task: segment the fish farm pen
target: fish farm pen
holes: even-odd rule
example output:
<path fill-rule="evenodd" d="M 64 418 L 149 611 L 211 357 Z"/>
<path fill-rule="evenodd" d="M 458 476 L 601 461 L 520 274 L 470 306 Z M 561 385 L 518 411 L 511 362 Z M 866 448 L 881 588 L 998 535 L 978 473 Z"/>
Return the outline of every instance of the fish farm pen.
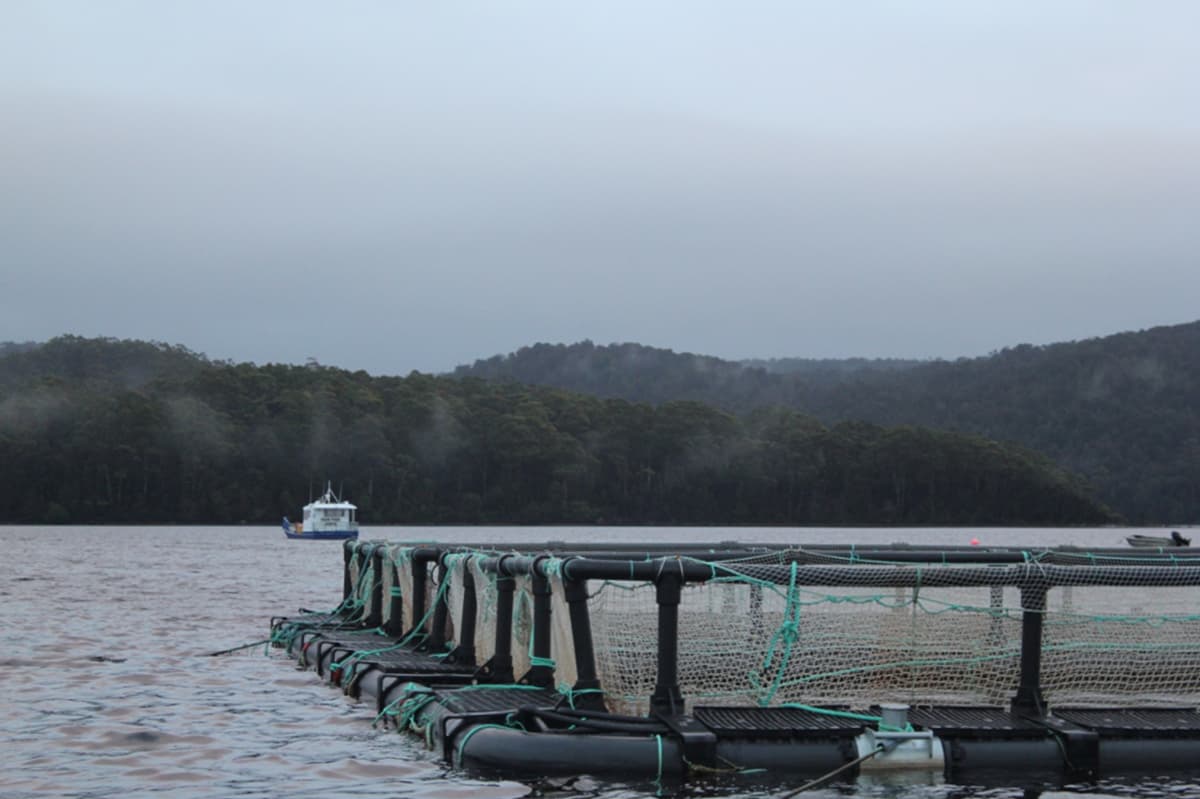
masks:
<path fill-rule="evenodd" d="M 521 778 L 586 774 L 617 779 L 673 782 L 742 774 L 794 780 L 890 772 L 924 772 L 960 780 L 986 772 L 1071 778 L 1200 770 L 1200 549 L 1137 550 L 825 545 L 790 548 L 730 542 L 707 546 L 535 544 L 495 547 L 346 541 L 343 550 L 343 602 L 330 612 L 272 618 L 271 641 L 344 693 L 369 704 L 375 721 L 419 736 L 449 764 L 476 774 Z"/>

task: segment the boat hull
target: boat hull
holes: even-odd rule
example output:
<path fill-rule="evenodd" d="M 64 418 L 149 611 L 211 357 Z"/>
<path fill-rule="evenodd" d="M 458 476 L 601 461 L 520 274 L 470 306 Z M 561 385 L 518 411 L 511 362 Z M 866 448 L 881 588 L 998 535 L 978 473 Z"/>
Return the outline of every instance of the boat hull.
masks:
<path fill-rule="evenodd" d="M 351 529 L 313 530 L 298 529 L 285 516 L 282 522 L 282 528 L 287 538 L 292 539 L 323 540 L 337 540 L 358 539 L 358 528 Z"/>
<path fill-rule="evenodd" d="M 319 540 L 337 540 L 358 539 L 358 530 L 337 530 L 333 531 L 305 532 L 298 533 L 285 529 L 284 531 L 287 538 L 292 539 Z"/>
<path fill-rule="evenodd" d="M 1182 538 L 1176 539 L 1169 537 L 1148 536 L 1135 534 L 1127 536 L 1126 540 L 1129 545 L 1133 547 L 1144 548 L 1168 548 L 1185 547 L 1190 545 L 1190 539 Z"/>

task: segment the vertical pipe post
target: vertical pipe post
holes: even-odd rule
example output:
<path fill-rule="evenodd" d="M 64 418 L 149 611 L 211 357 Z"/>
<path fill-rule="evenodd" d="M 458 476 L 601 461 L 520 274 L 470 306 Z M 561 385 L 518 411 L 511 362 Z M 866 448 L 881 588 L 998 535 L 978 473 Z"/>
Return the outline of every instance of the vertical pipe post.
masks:
<path fill-rule="evenodd" d="M 474 666 L 476 657 L 475 646 L 477 611 L 477 602 L 474 577 L 471 568 L 464 568 L 463 573 L 463 604 L 462 617 L 458 626 L 460 631 L 458 644 L 451 658 L 456 662 Z"/>
<path fill-rule="evenodd" d="M 449 615 L 448 598 L 448 590 L 442 590 L 443 583 L 450 579 L 449 569 L 439 557 L 437 568 L 438 578 L 437 582 L 438 588 L 435 592 L 433 613 L 430 633 L 422 649 L 433 652 L 439 652 L 445 648 L 447 620 Z"/>
<path fill-rule="evenodd" d="M 1040 688 L 1041 651 L 1044 616 L 1048 587 L 1043 581 L 1037 581 L 1021 587 L 1022 617 L 1022 631 L 1019 687 L 1011 705 L 1012 712 L 1040 716 L 1045 716 L 1045 701 Z"/>
<path fill-rule="evenodd" d="M 351 575 L 351 567 L 355 553 L 356 540 L 347 540 L 343 542 L 343 559 L 344 563 L 343 574 L 343 598 L 342 607 L 347 608 L 352 595 L 353 587 Z"/>
<path fill-rule="evenodd" d="M 357 577 L 352 584 L 352 595 L 355 606 L 350 609 L 349 620 L 358 623 L 362 623 L 365 611 L 363 606 L 356 603 L 364 601 L 365 591 L 364 580 L 365 580 L 372 550 L 372 545 L 368 543 L 360 543 L 355 549 L 355 557 L 357 564 Z"/>
<path fill-rule="evenodd" d="M 384 624 L 384 634 L 391 637 L 401 637 L 404 631 L 403 608 L 403 597 L 399 585 L 399 577 L 398 564 L 394 556 L 388 554 L 386 566 L 390 571 L 392 576 L 390 594 L 385 599 L 389 607 L 388 621 Z"/>
<path fill-rule="evenodd" d="M 410 626 L 409 635 L 418 641 L 422 639 L 424 634 L 421 628 L 426 612 L 427 558 L 423 557 L 420 553 L 414 552 L 411 559 L 412 577 L 412 618 L 408 620 Z"/>
<path fill-rule="evenodd" d="M 651 714 L 666 716 L 678 716 L 684 714 L 685 706 L 678 680 L 678 614 L 683 580 L 681 575 L 663 572 L 656 582 L 656 599 L 658 606 L 657 676 L 656 686 L 650 700 Z"/>
<path fill-rule="evenodd" d="M 593 643 L 587 604 L 587 580 L 570 580 L 564 573 L 563 578 L 564 593 L 568 607 L 576 665 L 577 680 L 572 690 L 579 695 L 572 700 L 573 706 L 578 709 L 601 710 L 605 709 L 600 683 L 597 677 Z"/>
<path fill-rule="evenodd" d="M 533 621 L 531 629 L 532 651 L 534 662 L 525 678 L 529 684 L 547 688 L 553 686 L 554 680 L 553 667 L 550 663 L 551 653 L 551 589 L 549 580 L 540 574 L 536 568 L 532 570 L 531 591 L 533 595 Z"/>
<path fill-rule="evenodd" d="M 514 602 L 515 582 L 514 578 L 503 573 L 502 568 L 498 570 L 496 582 L 497 595 L 496 610 L 496 629 L 493 656 L 491 660 L 491 676 L 494 681 L 501 684 L 509 684 L 514 682 L 512 654 L 512 621 Z"/>
<path fill-rule="evenodd" d="M 363 624 L 367 627 L 379 627 L 382 622 L 382 603 L 383 569 L 382 546 L 376 546 L 371 549 L 370 560 L 371 566 L 374 577 L 370 592 L 370 610 L 364 615 Z"/>

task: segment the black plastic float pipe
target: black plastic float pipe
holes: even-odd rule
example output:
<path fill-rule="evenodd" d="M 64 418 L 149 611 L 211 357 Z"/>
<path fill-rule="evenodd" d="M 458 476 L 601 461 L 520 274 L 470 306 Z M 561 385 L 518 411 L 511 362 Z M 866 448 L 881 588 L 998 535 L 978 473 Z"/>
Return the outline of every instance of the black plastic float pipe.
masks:
<path fill-rule="evenodd" d="M 960 566 L 932 565 L 926 567 L 869 565 L 802 565 L 796 571 L 795 582 L 802 585 L 823 585 L 925 587 L 1019 586 L 1043 582 L 1047 585 L 1134 586 L 1157 586 L 1168 573 L 1174 586 L 1200 586 L 1200 566 L 1166 565 L 1121 566 L 1093 565 L 1064 566 L 1022 563 L 990 566 Z M 594 579 L 654 581 L 658 572 L 668 569 L 680 572 L 687 582 L 703 582 L 710 579 L 748 576 L 735 566 L 718 563 L 698 563 L 685 558 L 635 562 L 617 562 L 580 558 L 568 558 L 561 563 L 563 579 L 581 580 Z M 752 577 L 786 585 L 792 578 L 791 567 L 776 565 L 754 565 Z M 508 573 L 518 573 L 521 558 L 508 558 L 505 563 Z M 532 569 L 532 561 L 524 566 Z"/>
<path fill-rule="evenodd" d="M 771 553 L 780 556 L 777 563 L 755 564 L 756 576 L 766 569 L 784 569 L 782 583 L 791 578 L 786 566 L 793 562 L 804 565 L 852 568 L 858 571 L 871 567 L 893 568 L 895 564 L 908 563 L 937 567 L 953 564 L 982 566 L 995 565 L 1026 566 L 1039 572 L 1054 566 L 1077 567 L 1099 570 L 1118 568 L 1125 579 L 1129 569 L 1139 566 L 1154 570 L 1159 564 L 1146 561 L 1162 561 L 1173 568 L 1200 568 L 1200 558 L 1185 558 L 1168 553 L 1152 555 L 1146 558 L 1129 555 L 1126 549 L 1118 555 L 1101 556 L 1098 552 L 1084 553 L 1041 553 L 1039 559 L 1031 560 L 1030 552 L 1015 550 L 998 552 L 968 548 L 961 550 L 894 551 L 890 550 L 843 550 L 839 551 L 783 550 Z M 688 581 L 700 581 L 714 577 L 712 565 L 740 558 L 747 554 L 739 551 L 710 552 L 703 558 L 686 554 L 671 558 L 656 557 L 647 559 L 641 552 L 613 552 L 603 556 L 555 554 L 577 574 L 586 578 L 650 580 L 661 562 L 681 561 L 691 564 L 686 576 Z M 505 555 L 507 574 L 530 574 L 535 555 Z M 486 557 L 481 566 L 486 570 L 495 572 L 500 557 Z M 976 583 L 948 582 L 944 585 L 991 585 L 991 579 Z M 726 575 L 734 577 L 738 572 L 736 563 Z M 607 567 L 589 565 L 603 563 L 618 564 Z"/>
<path fill-rule="evenodd" d="M 1164 575 L 1169 574 L 1173 585 L 1200 585 L 1200 567 L 1173 562 L 1160 565 L 1112 565 L 1091 563 L 1065 566 L 1041 563 L 982 564 L 953 566 L 939 563 L 926 566 L 825 564 L 800 565 L 795 576 L 796 584 L 865 586 L 936 587 L 1018 586 L 1039 582 L 1049 585 L 1136 586 L 1161 586 Z M 698 561 L 688 558 L 661 558 L 649 561 L 613 561 L 573 556 L 560 560 L 563 579 L 583 580 L 592 579 L 651 581 L 664 569 L 679 571 L 687 582 L 702 582 L 716 578 L 747 576 L 737 564 Z M 481 562 L 484 570 L 511 575 L 533 574 L 535 570 L 546 573 L 546 561 L 528 556 L 505 556 L 502 564 L 499 558 L 488 558 Z M 753 564 L 753 578 L 786 585 L 793 578 L 790 566 L 772 564 Z"/>
<path fill-rule="evenodd" d="M 494 543 L 458 544 L 454 549 L 479 551 L 496 555 L 517 553 L 532 554 L 549 552 L 560 557 L 576 554 L 603 559 L 619 558 L 646 559 L 681 554 L 699 557 L 710 554 L 735 556 L 739 555 L 789 553 L 801 556 L 814 553 L 847 555 L 853 559 L 909 559 L 935 563 L 943 560 L 943 553 L 949 563 L 958 555 L 966 556 L 962 562 L 987 561 L 1019 562 L 1025 560 L 1049 562 L 1109 559 L 1142 562 L 1149 560 L 1200 560 L 1200 547 L 1173 547 L 1140 549 L 1106 547 L 1088 548 L 1071 545 L 1042 548 L 964 545 L 936 545 L 897 543 L 872 545 L 760 543 L 729 541 L 708 544 L 676 543 L 631 545 L 582 543 L 570 544 L 560 541 L 505 544 L 504 548 L 497 548 Z M 915 558 L 900 553 L 917 553 Z"/>

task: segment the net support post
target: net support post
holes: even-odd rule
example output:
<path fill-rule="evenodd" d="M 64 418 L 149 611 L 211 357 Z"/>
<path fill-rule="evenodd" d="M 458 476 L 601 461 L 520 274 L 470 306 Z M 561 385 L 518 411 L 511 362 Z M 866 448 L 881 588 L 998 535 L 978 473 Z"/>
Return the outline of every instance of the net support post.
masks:
<path fill-rule="evenodd" d="M 512 651 L 512 622 L 514 602 L 515 579 L 499 572 L 496 581 L 497 596 L 496 603 L 496 628 L 494 648 L 494 654 L 490 662 L 490 677 L 495 683 L 510 684 L 514 682 Z"/>
<path fill-rule="evenodd" d="M 679 640 L 678 618 L 684 580 L 682 573 L 663 572 L 656 581 L 656 600 L 658 607 L 657 674 L 656 686 L 650 700 L 650 715 L 664 722 L 682 747 L 686 763 L 694 767 L 715 767 L 717 738 L 712 731 L 686 713 L 685 701 L 678 680 Z"/>
<path fill-rule="evenodd" d="M 370 609 L 363 619 L 364 626 L 371 628 L 379 627 L 382 623 L 383 579 L 383 559 L 382 546 L 374 546 L 370 554 L 371 572 L 373 576 L 373 582 L 370 589 L 371 605 Z"/>
<path fill-rule="evenodd" d="M 1041 717 L 1045 715 L 1045 700 L 1040 687 L 1043 624 L 1048 586 L 1042 581 L 1021 587 L 1021 601 L 1023 609 L 1021 635 L 1020 678 L 1018 688 L 1010 708 L 1013 713 Z"/>
<path fill-rule="evenodd" d="M 435 592 L 433 612 L 430 633 L 424 648 L 428 651 L 436 653 L 440 652 L 445 648 L 447 620 L 449 616 L 448 590 L 440 590 L 442 582 L 450 579 L 449 570 L 439 562 L 438 573 L 438 581 L 439 589 Z"/>
<path fill-rule="evenodd" d="M 679 716 L 685 713 L 685 704 L 678 681 L 678 658 L 679 654 L 678 627 L 678 616 L 682 590 L 682 575 L 663 572 L 656 582 L 656 599 L 658 608 L 657 663 L 657 682 L 650 700 L 651 714 L 662 716 Z"/>
<path fill-rule="evenodd" d="M 428 561 L 420 551 L 410 553 L 411 564 L 412 598 L 411 596 L 412 618 L 407 620 L 411 627 L 407 635 L 412 637 L 419 642 L 424 636 L 424 632 L 421 628 L 426 614 L 427 574 L 427 565 Z"/>
<path fill-rule="evenodd" d="M 572 705 L 577 709 L 605 710 L 603 696 L 596 670 L 594 648 L 587 604 L 588 597 L 587 580 L 570 579 L 564 575 L 563 579 L 564 595 L 567 603 L 576 665 L 577 679 L 573 689 Z"/>
<path fill-rule="evenodd" d="M 353 588 L 353 583 L 351 574 L 353 561 L 355 556 L 355 546 L 357 542 L 354 540 L 347 540 L 343 542 L 343 576 L 342 607 L 345 608 L 349 606 L 349 602 L 352 596 Z"/>
<path fill-rule="evenodd" d="M 385 600 L 388 604 L 388 619 L 383 625 L 384 634 L 391 637 L 401 637 L 404 631 L 403 608 L 403 598 L 399 586 L 398 564 L 396 562 L 394 554 L 388 553 L 385 559 L 386 568 L 391 569 L 391 590 Z"/>
<path fill-rule="evenodd" d="M 534 663 L 522 681 L 529 684 L 545 688 L 553 687 L 554 681 L 554 670 L 550 664 L 551 652 L 550 634 L 551 628 L 551 587 L 549 581 L 535 569 L 531 581 L 531 592 L 533 596 L 533 622 L 531 630 L 532 645 L 531 650 Z"/>
<path fill-rule="evenodd" d="M 463 603 L 462 616 L 457 625 L 459 630 L 457 646 L 448 658 L 452 662 L 474 665 L 476 657 L 475 642 L 477 619 L 477 598 L 473 573 L 470 568 L 464 568 L 462 580 Z"/>
<path fill-rule="evenodd" d="M 347 620 L 356 624 L 364 622 L 365 602 L 365 590 L 363 582 L 366 578 L 372 552 L 372 544 L 364 542 L 356 542 L 353 553 L 353 559 L 357 566 L 357 578 L 353 580 L 351 588 L 352 604 L 348 611 Z"/>

